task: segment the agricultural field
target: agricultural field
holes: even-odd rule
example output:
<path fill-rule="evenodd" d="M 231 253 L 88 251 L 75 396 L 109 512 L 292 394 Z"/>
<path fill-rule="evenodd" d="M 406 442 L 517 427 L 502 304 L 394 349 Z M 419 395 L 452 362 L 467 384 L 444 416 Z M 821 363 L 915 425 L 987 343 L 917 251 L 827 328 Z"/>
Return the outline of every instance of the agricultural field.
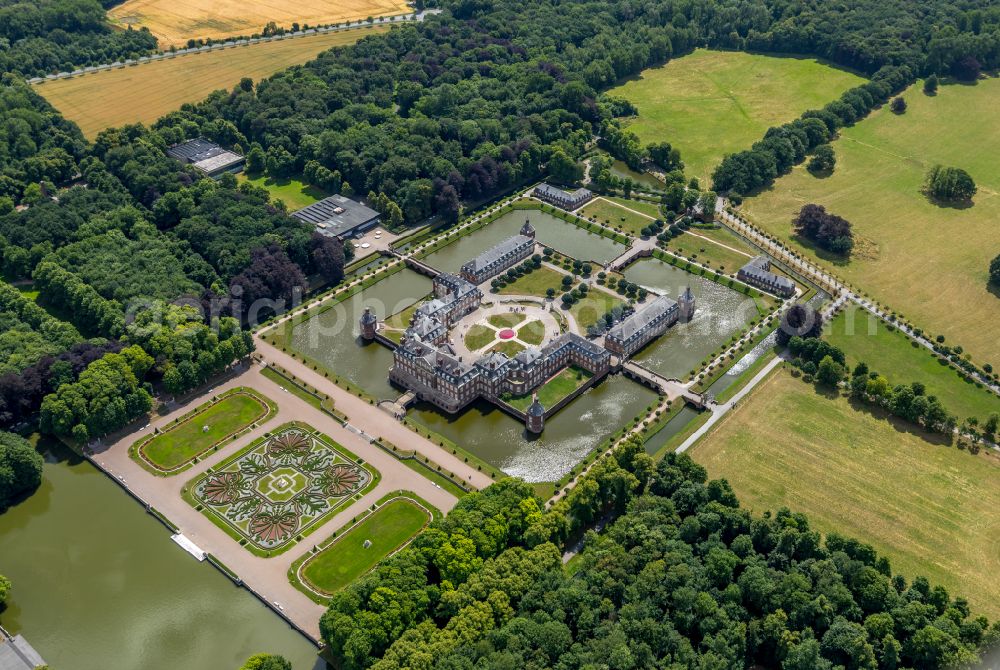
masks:
<path fill-rule="evenodd" d="M 918 433 L 910 426 L 865 410 L 854 409 L 846 397 L 831 398 L 816 391 L 813 386 L 780 370 L 770 376 L 691 451 L 692 458 L 707 467 L 710 477 L 727 478 L 743 505 L 758 514 L 784 506 L 807 515 L 816 530 L 852 536 L 870 544 L 890 559 L 894 570 L 912 578 L 921 575 L 945 586 L 953 596 L 966 597 L 975 609 L 992 618 L 1000 617 L 1000 554 L 997 550 L 1000 522 L 995 512 L 1000 502 L 1000 458 L 985 452 L 976 456 L 939 442 L 941 438 Z"/>
<path fill-rule="evenodd" d="M 848 364 L 852 369 L 860 360 L 866 362 L 870 369 L 884 375 L 893 385 L 918 381 L 926 385 L 928 394 L 937 396 L 947 410 L 961 420 L 972 415 L 982 422 L 992 413 L 1000 413 L 1000 398 L 989 391 L 963 379 L 952 367 L 943 363 L 927 349 L 914 343 L 905 335 L 897 330 L 890 330 L 886 324 L 860 309 L 851 307 L 827 325 L 826 339 L 846 353 Z"/>
<path fill-rule="evenodd" d="M 316 554 L 303 563 L 298 573 L 308 587 L 327 595 L 331 595 L 368 572 L 387 556 L 397 550 L 415 536 L 431 519 L 433 513 L 409 498 L 398 497 L 389 501 Z"/>
<path fill-rule="evenodd" d="M 413 10 L 402 0 L 349 0 L 333 3 L 322 0 L 307 0 L 293 4 L 269 3 L 258 0 L 241 1 L 237 0 L 184 0 L 177 2 L 166 0 L 128 0 L 108 11 L 109 19 L 118 26 L 138 28 L 145 27 L 157 38 L 161 48 L 186 45 L 189 39 L 219 39 L 260 33 L 265 25 L 271 22 L 286 28 L 295 23 L 303 25 L 327 25 L 407 13 Z"/>
<path fill-rule="evenodd" d="M 660 67 L 649 69 L 609 92 L 629 99 L 637 108 L 640 115 L 628 126 L 645 143 L 667 141 L 680 150 L 687 175 L 699 178 L 707 187 L 712 170 L 726 154 L 749 148 L 769 127 L 793 120 L 809 108 L 819 108 L 838 97 L 845 90 L 864 83 L 864 79 L 844 70 L 828 66 L 812 58 L 784 56 L 780 57 L 699 49 L 689 55 L 675 59 Z"/>
<path fill-rule="evenodd" d="M 37 84 L 34 88 L 68 119 L 77 123 L 86 137 L 92 139 L 102 130 L 131 123 L 149 124 L 186 103 L 197 103 L 217 89 L 230 89 L 245 76 L 257 81 L 289 67 L 308 61 L 320 53 L 334 47 L 351 44 L 367 35 L 388 29 L 378 26 L 289 39 L 187 55 Z"/>
<path fill-rule="evenodd" d="M 819 179 L 800 166 L 777 181 L 771 189 L 745 202 L 744 207 L 752 222 L 791 243 L 838 274 L 934 336 L 944 334 L 949 345 L 961 345 L 977 362 L 1000 366 L 996 336 L 1000 323 L 1000 292 L 987 286 L 988 264 L 1000 251 L 996 222 L 1000 219 L 1000 168 L 995 158 L 1000 150 L 1000 127 L 982 123 L 982 111 L 1000 106 L 1000 79 L 987 79 L 974 86 L 942 86 L 934 97 L 924 95 L 920 81 L 904 93 L 908 111 L 898 116 L 884 107 L 853 127 L 844 129 L 833 145 L 838 159 L 833 175 Z M 791 218 L 807 203 L 817 203 L 854 224 L 855 250 L 848 261 L 827 257 L 792 237 Z M 980 189 L 968 209 L 935 206 L 920 192 L 926 171 L 935 163 L 962 168 L 970 173 Z"/>

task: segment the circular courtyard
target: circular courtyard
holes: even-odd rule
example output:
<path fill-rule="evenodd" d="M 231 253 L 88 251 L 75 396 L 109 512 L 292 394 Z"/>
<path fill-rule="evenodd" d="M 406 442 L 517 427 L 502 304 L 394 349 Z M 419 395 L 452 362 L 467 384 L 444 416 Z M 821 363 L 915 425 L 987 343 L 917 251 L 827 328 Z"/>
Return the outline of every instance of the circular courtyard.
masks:
<path fill-rule="evenodd" d="M 500 303 L 477 311 L 463 318 L 452 331 L 452 342 L 461 355 L 467 354 L 473 358 L 493 352 L 500 352 L 512 357 L 530 347 L 539 347 L 560 333 L 559 322 L 545 307 L 539 305 L 505 304 Z"/>

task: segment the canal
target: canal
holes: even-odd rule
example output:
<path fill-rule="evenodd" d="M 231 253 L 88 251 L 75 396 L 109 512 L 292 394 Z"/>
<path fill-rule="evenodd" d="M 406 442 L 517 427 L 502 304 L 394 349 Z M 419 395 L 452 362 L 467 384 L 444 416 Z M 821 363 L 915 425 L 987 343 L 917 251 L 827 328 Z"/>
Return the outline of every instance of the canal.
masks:
<path fill-rule="evenodd" d="M 61 445 L 46 443 L 42 487 L 31 497 L 0 514 L 0 569 L 14 584 L 6 609 L 0 611 L 0 623 L 13 634 L 22 633 L 53 669 L 92 670 L 124 669 L 173 670 L 177 668 L 235 670 L 252 654 L 266 651 L 284 655 L 296 670 L 317 670 L 326 666 L 317 657 L 315 647 L 243 588 L 237 586 L 206 562 L 201 564 L 171 541 L 169 531 L 96 468 Z"/>

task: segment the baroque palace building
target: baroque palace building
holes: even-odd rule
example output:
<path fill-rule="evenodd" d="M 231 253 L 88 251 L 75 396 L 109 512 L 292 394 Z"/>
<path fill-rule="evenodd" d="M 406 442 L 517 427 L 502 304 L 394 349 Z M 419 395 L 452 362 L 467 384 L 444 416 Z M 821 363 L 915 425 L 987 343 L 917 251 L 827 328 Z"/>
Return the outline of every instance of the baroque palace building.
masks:
<path fill-rule="evenodd" d="M 624 360 L 679 321 L 691 320 L 695 310 L 695 298 L 688 287 L 676 300 L 661 295 L 609 331 L 603 346 L 574 333 L 563 333 L 540 347 L 531 347 L 511 357 L 499 352 L 491 352 L 471 361 L 464 360 L 449 342 L 449 330 L 463 317 L 480 307 L 484 294 L 468 276 L 482 282 L 525 258 L 534 248 L 534 231 L 527 222 L 519 235 L 502 242 L 463 267 L 462 276 L 442 272 L 433 281 L 433 298 L 417 308 L 394 353 L 388 379 L 449 413 L 457 413 L 479 398 L 508 407 L 501 399 L 507 396 L 523 396 L 532 392 L 565 367 L 577 366 L 599 379 L 611 371 L 612 353 Z M 535 397 L 523 417 L 530 432 L 542 432 L 545 410 Z M 378 322 L 374 314 L 367 310 L 360 320 L 362 336 L 370 340 L 376 337 Z"/>

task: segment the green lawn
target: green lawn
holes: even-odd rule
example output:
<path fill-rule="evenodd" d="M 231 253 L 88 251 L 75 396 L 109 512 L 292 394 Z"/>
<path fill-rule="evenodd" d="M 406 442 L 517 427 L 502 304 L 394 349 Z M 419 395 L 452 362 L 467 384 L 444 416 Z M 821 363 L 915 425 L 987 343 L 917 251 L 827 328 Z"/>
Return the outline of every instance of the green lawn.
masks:
<path fill-rule="evenodd" d="M 887 105 L 853 126 L 842 130 L 833 145 L 838 159 L 833 175 L 819 179 L 800 167 L 778 180 L 771 189 L 743 204 L 752 221 L 805 253 L 934 336 L 944 334 L 951 345 L 960 345 L 978 362 L 1000 367 L 1000 349 L 997 345 L 997 333 L 1000 328 L 1000 291 L 987 285 L 989 263 L 1000 251 L 997 223 L 1000 219 L 1000 161 L 1000 126 L 983 122 L 983 111 L 1000 107 L 1000 79 L 988 78 L 973 86 L 943 85 L 934 97 L 924 95 L 919 81 L 903 94 L 908 106 L 904 115 L 892 114 Z M 850 261 L 818 257 L 817 252 L 793 238 L 790 220 L 805 203 L 817 203 L 852 222 L 856 243 Z M 963 168 L 971 174 L 979 189 L 972 207 L 963 209 L 935 206 L 920 192 L 926 172 L 935 163 Z"/>
<path fill-rule="evenodd" d="M 614 196 L 601 196 L 605 199 L 645 214 L 653 219 L 662 218 L 659 205 L 653 202 L 642 200 L 627 199 L 622 197 Z"/>
<path fill-rule="evenodd" d="M 296 178 L 276 179 L 262 175 L 251 176 L 244 173 L 239 175 L 239 179 L 267 189 L 270 193 L 273 199 L 280 199 L 287 205 L 289 212 L 304 208 L 330 195 L 319 188 Z"/>
<path fill-rule="evenodd" d="M 502 353 L 512 358 L 521 352 L 525 350 L 524 346 L 517 342 L 512 340 L 508 340 L 506 341 L 501 341 L 489 350 L 492 352 Z"/>
<path fill-rule="evenodd" d="M 541 297 L 546 297 L 546 291 L 550 288 L 554 289 L 557 295 L 563 292 L 562 280 L 565 274 L 546 267 L 540 267 L 527 274 L 520 277 L 497 291 L 501 295 L 525 295 Z"/>
<path fill-rule="evenodd" d="M 476 351 L 484 347 L 496 339 L 496 332 L 484 325 L 476 324 L 470 327 L 465 337 L 465 345 L 472 351 Z"/>
<path fill-rule="evenodd" d="M 522 314 L 518 314 L 509 312 L 508 313 L 494 314 L 487 317 L 487 321 L 496 328 L 511 328 L 523 321 L 526 317 Z"/>
<path fill-rule="evenodd" d="M 550 408 L 584 384 L 593 376 L 590 372 L 574 366 L 570 366 L 562 370 L 540 386 L 537 390 L 539 401 L 546 409 Z M 532 401 L 532 393 L 521 396 L 513 397 L 507 400 L 510 405 L 521 411 L 525 411 Z"/>
<path fill-rule="evenodd" d="M 405 330 L 409 325 L 415 310 L 430 296 L 426 296 L 403 310 L 392 315 L 385 319 L 385 326 L 389 328 L 400 330 Z"/>
<path fill-rule="evenodd" d="M 247 388 L 224 397 L 214 404 L 207 404 L 197 409 L 193 415 L 177 424 L 172 425 L 151 439 L 147 438 L 136 443 L 139 456 L 158 469 L 165 471 L 173 470 L 189 462 L 216 444 L 222 442 L 255 422 L 263 420 L 274 411 L 265 398 Z"/>
<path fill-rule="evenodd" d="M 398 498 L 388 502 L 306 562 L 301 569 L 301 574 L 310 586 L 326 594 L 333 594 L 368 572 L 382 560 L 416 535 L 430 521 L 429 512 L 408 499 Z M 366 548 L 364 544 L 366 540 L 372 544 Z"/>
<path fill-rule="evenodd" d="M 585 329 L 589 326 L 594 324 L 616 305 L 624 305 L 627 301 L 595 288 L 588 292 L 587 296 L 573 304 L 569 311 L 581 329 Z"/>
<path fill-rule="evenodd" d="M 851 73 L 822 64 L 811 58 L 765 56 L 739 52 L 724 52 L 699 49 L 690 54 L 670 61 L 666 65 L 646 70 L 610 92 L 628 99 L 636 105 L 640 115 L 627 126 L 645 143 L 667 141 L 680 150 L 688 175 L 698 177 L 707 187 L 711 172 L 726 154 L 746 149 L 762 137 L 769 127 L 793 120 L 808 109 L 819 108 L 838 97 L 845 90 L 864 83 L 863 79 Z"/>
<path fill-rule="evenodd" d="M 887 325 L 874 317 L 870 319 L 865 311 L 852 307 L 834 319 L 829 325 L 827 340 L 844 351 L 851 367 L 860 361 L 866 362 L 870 368 L 884 375 L 893 385 L 918 381 L 926 385 L 927 393 L 938 397 L 947 410 L 962 419 L 973 415 L 982 421 L 994 412 L 1000 413 L 1000 398 L 989 391 L 964 380 L 953 368 L 940 362 L 925 348 L 914 345 L 910 339 L 897 330 L 890 331 Z"/>
<path fill-rule="evenodd" d="M 824 533 L 835 531 L 871 544 L 891 561 L 894 570 L 911 579 L 921 575 L 946 587 L 953 597 L 966 597 L 975 610 L 992 618 L 1000 616 L 1000 551 L 996 551 L 1000 528 L 1000 460 L 993 454 L 972 455 L 917 432 L 913 427 L 851 405 L 847 398 L 822 395 L 811 385 L 780 370 L 769 377 L 690 452 L 695 460 L 707 467 L 710 477 L 728 479 L 743 506 L 756 514 L 784 506 L 807 514 L 813 527 Z"/>
<path fill-rule="evenodd" d="M 712 239 L 706 239 L 702 236 L 703 231 L 692 228 L 690 231 L 670 240 L 666 247 L 671 251 L 689 259 L 693 256 L 696 261 L 707 264 L 710 268 L 720 270 L 727 274 L 733 274 L 753 257 L 733 250 L 737 246 L 718 242 Z"/>
<path fill-rule="evenodd" d="M 517 331 L 517 338 L 529 345 L 540 345 L 544 339 L 545 333 L 545 328 L 543 323 L 538 320 L 533 320 L 519 327 Z"/>
<path fill-rule="evenodd" d="M 623 231 L 638 238 L 641 230 L 652 223 L 653 219 L 641 213 L 633 212 L 614 202 L 598 197 L 593 200 L 577 213 L 583 217 L 609 227 Z"/>

